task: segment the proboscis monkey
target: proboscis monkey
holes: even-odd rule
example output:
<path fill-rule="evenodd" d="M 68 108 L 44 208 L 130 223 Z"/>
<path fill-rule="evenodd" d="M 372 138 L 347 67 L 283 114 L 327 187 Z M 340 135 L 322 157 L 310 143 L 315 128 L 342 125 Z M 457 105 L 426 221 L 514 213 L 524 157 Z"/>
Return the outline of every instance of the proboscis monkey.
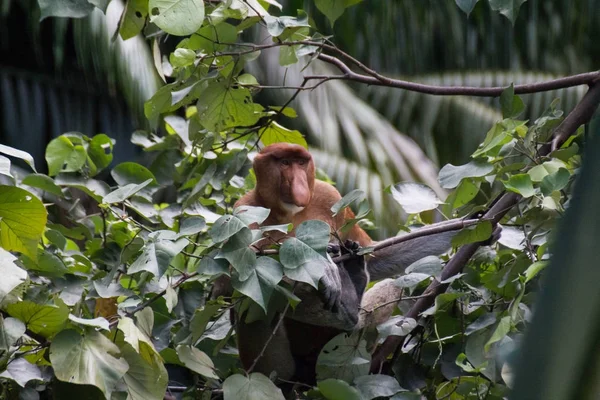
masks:
<path fill-rule="evenodd" d="M 359 311 L 383 299 L 388 300 L 401 293 L 391 280 L 380 282 L 363 295 L 365 288 L 369 281 L 387 278 L 403 273 L 406 267 L 425 256 L 441 254 L 449 249 L 453 231 L 425 237 L 418 238 L 379 250 L 366 260 L 362 257 L 343 262 L 340 266 L 333 264 L 327 266 L 318 291 L 304 284 L 299 284 L 295 293 L 303 300 L 293 312 L 287 314 L 281 327 L 273 334 L 276 320 L 246 322 L 244 316 L 237 316 L 237 332 L 240 357 L 245 368 L 249 368 L 257 358 L 269 338 L 274 335 L 265 352 L 257 362 L 254 370 L 268 375 L 275 371 L 280 379 L 314 383 L 316 361 L 322 347 L 337 334 L 362 327 L 366 323 Z M 336 231 L 343 226 L 345 221 L 355 217 L 349 207 L 334 217 L 331 208 L 342 196 L 332 185 L 316 179 L 314 162 L 309 152 L 297 144 L 277 143 L 266 147 L 255 157 L 253 165 L 256 176 L 256 187 L 240 199 L 234 206 L 260 206 L 272 210 L 263 225 L 291 224 L 295 227 L 307 220 L 317 219 L 326 222 Z M 355 224 L 346 234 L 340 234 L 342 241 L 347 241 L 347 246 L 371 246 L 375 243 L 362 228 Z M 395 304 L 378 311 L 384 318 L 390 314 Z M 272 239 L 279 240 L 286 236 L 280 232 L 268 232 Z M 381 323 L 377 315 L 371 317 L 376 323 Z"/>

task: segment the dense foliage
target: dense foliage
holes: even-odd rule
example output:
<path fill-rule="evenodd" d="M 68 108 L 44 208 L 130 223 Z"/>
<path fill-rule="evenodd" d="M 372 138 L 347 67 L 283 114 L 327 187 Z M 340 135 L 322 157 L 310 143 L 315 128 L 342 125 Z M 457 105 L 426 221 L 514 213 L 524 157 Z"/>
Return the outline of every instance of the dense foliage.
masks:
<path fill-rule="evenodd" d="M 164 57 L 155 45 L 156 66 L 167 82 L 144 106 L 147 118 L 168 132 L 163 136 L 137 130 L 131 140 L 148 154 L 147 165 L 127 161 L 110 168 L 116 143 L 103 133 L 90 137 L 70 131 L 49 142 L 45 154 L 49 175 L 37 173 L 34 160 L 26 153 L 0 144 L 0 173 L 5 184 L 0 187 L 0 379 L 4 398 L 66 397 L 160 399 L 169 391 L 184 391 L 186 398 L 256 399 L 284 397 L 270 378 L 258 373 L 245 374 L 239 366 L 229 311 L 233 307 L 249 310 L 249 318 L 271 317 L 298 302 L 289 281 L 301 281 L 316 287 L 322 275 L 330 229 L 324 222 L 310 221 L 296 227 L 296 237 L 273 246 L 273 254 L 257 254 L 251 247 L 265 229 L 249 229 L 251 224 L 264 222 L 270 210 L 248 207 L 233 209 L 235 201 L 255 185 L 249 162 L 257 146 L 283 141 L 307 145 L 301 133 L 284 127 L 285 118 L 294 118 L 297 113 L 286 104 L 263 106 L 253 101 L 253 94 L 264 87 L 245 70 L 245 64 L 259 56 L 260 50 L 277 46 L 282 67 L 310 59 L 327 41 L 311 29 L 308 17 L 301 9 L 296 17 L 271 15 L 278 3 L 254 0 L 221 2 L 141 0 L 128 2 L 118 30 L 122 38 L 130 38 L 145 28 L 185 37 Z M 471 216 L 489 207 L 502 192 L 511 191 L 523 196 L 516 208 L 502 221 L 503 231 L 498 243 L 482 247 L 460 274 L 444 282 L 452 285 L 418 321 L 401 315 L 439 274 L 450 256 L 428 257 L 413 264 L 396 283 L 407 290 L 395 317 L 375 331 L 333 338 L 317 364 L 319 382 L 316 388 L 297 387 L 298 396 L 329 399 L 418 399 L 424 396 L 438 399 L 503 398 L 511 382 L 510 357 L 529 319 L 539 273 L 547 264 L 552 228 L 566 206 L 580 159 L 579 150 L 583 135 L 575 135 L 548 156 L 539 152 L 563 117 L 556 101 L 533 121 L 518 120 L 525 107 L 511 85 L 501 94 L 502 119 L 493 125 L 467 165 L 442 167 L 438 182 L 451 193 L 443 200 L 424 184 L 398 183 L 388 190 L 410 217 L 400 231 L 424 222 L 435 208 L 447 218 Z M 371 353 L 377 342 L 391 335 L 410 335 L 388 374 L 368 375 Z M 43 15 L 80 17 L 108 1 L 40 1 Z M 457 247 L 491 238 L 493 226 L 484 220 L 458 234 L 453 244 Z M 235 296 L 209 300 L 212 283 L 220 274 L 231 274 Z M 340 201 L 338 209 L 359 202 L 356 223 L 369 227 L 369 207 L 355 191 Z M 266 26 L 273 43 L 243 43 L 243 32 L 259 22 Z M 194 373 L 191 385 L 169 383 L 166 364 L 183 367 Z M 332 24 L 353 1 L 315 3 Z M 494 0 L 489 2 L 514 21 L 520 2 Z M 31 167 L 32 174 L 16 174 L 8 157 L 21 159 Z M 456 1 L 467 12 L 478 1 Z M 288 233 L 292 226 L 267 227 Z M 111 171 L 109 179 L 97 179 L 106 169 Z"/>

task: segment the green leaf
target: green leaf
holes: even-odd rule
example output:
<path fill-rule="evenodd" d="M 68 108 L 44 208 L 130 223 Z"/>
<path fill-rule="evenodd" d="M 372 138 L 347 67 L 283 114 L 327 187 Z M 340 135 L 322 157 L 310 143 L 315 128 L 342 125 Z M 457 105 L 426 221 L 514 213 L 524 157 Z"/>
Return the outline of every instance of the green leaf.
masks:
<path fill-rule="evenodd" d="M 465 205 L 475 198 L 475 196 L 479 193 L 481 181 L 475 181 L 475 182 L 471 179 L 463 179 L 453 193 L 449 195 L 446 201 L 452 209 L 456 209 Z"/>
<path fill-rule="evenodd" d="M 126 40 L 135 36 L 140 33 L 145 25 L 148 14 L 148 0 L 128 0 L 119 26 L 119 33 L 122 39 Z"/>
<path fill-rule="evenodd" d="M 238 32 L 236 26 L 223 22 L 215 25 L 209 24 L 203 27 L 195 34 L 191 36 L 188 42 L 185 46 L 189 49 L 197 51 L 202 50 L 207 54 L 215 53 L 224 49 L 228 46 L 223 43 L 235 43 L 237 38 Z"/>
<path fill-rule="evenodd" d="M 103 181 L 92 179 L 86 179 L 82 177 L 76 176 L 73 174 L 60 174 L 55 179 L 55 183 L 60 186 L 74 187 L 83 191 L 99 202 L 102 200 L 102 197 L 110 193 L 110 187 Z"/>
<path fill-rule="evenodd" d="M 0 351 L 7 351 L 24 335 L 26 331 L 26 327 L 24 323 L 16 318 L 4 318 L 0 313 Z"/>
<path fill-rule="evenodd" d="M 257 80 L 253 75 L 246 73 L 242 74 L 237 77 L 237 80 L 239 84 L 244 85 L 255 86 L 259 84 Z"/>
<path fill-rule="evenodd" d="M 242 282 L 235 273 L 232 277 L 232 286 L 241 293 L 249 297 L 253 300 L 267 313 L 267 306 L 274 290 L 283 277 L 283 272 L 282 265 L 274 259 L 267 257 L 258 257 L 255 268 L 251 270 L 250 276 Z"/>
<path fill-rule="evenodd" d="M 3 279 L 0 279 L 0 304 L 8 294 L 19 285 L 27 280 L 27 272 L 16 265 L 15 262 L 17 258 L 6 250 L 0 248 L 0 275 Z"/>
<path fill-rule="evenodd" d="M 212 132 L 220 132 L 229 128 L 244 126 L 250 126 L 256 123 L 260 119 L 260 114 L 255 112 L 254 104 L 249 89 L 241 87 L 239 88 L 228 87 L 226 83 L 217 82 L 209 85 L 202 93 L 197 103 L 198 115 L 203 126 Z"/>
<path fill-rule="evenodd" d="M 135 162 L 123 162 L 114 167 L 111 172 L 111 175 L 117 184 L 121 186 L 129 184 L 140 184 L 150 179 L 152 184 L 156 184 L 156 179 L 153 173 L 145 167 Z"/>
<path fill-rule="evenodd" d="M 540 272 L 548 265 L 548 261 L 537 261 L 533 263 L 527 268 L 527 269 L 524 274 L 526 279 L 525 278 L 525 283 L 526 283 L 530 281 Z"/>
<path fill-rule="evenodd" d="M 125 344 L 120 347 L 121 354 L 123 358 L 127 363 L 129 367 L 123 378 L 127 387 L 128 399 L 135 400 L 161 400 L 164 398 L 168 383 L 168 374 L 160 355 L 155 352 L 148 344 L 142 342 L 140 351 L 136 351 L 131 345 Z"/>
<path fill-rule="evenodd" d="M 446 164 L 440 171 L 438 180 L 443 188 L 448 189 L 452 189 L 457 187 L 464 178 L 474 178 L 486 176 L 493 171 L 494 167 L 489 163 L 483 160 L 477 159 L 460 166 L 455 166 L 451 164 Z"/>
<path fill-rule="evenodd" d="M 492 126 L 492 127 L 487 133 L 483 143 L 480 146 L 472 155 L 474 158 L 483 156 L 491 150 L 496 149 L 512 140 L 511 132 L 505 128 L 502 122 L 498 122 Z"/>
<path fill-rule="evenodd" d="M 468 17 L 472 11 L 479 0 L 455 0 L 455 1 L 458 6 Z"/>
<path fill-rule="evenodd" d="M 90 319 L 80 318 L 70 314 L 68 315 L 69 320 L 79 325 L 88 326 L 108 331 L 110 330 L 109 323 L 105 318 L 101 317 Z"/>
<path fill-rule="evenodd" d="M 14 179 L 14 178 L 10 170 L 11 163 L 9 159 L 7 157 L 1 156 L 0 157 L 0 174 L 7 176 Z"/>
<path fill-rule="evenodd" d="M 436 297 L 434 305 L 428 309 L 421 314 L 425 316 L 430 316 L 435 314 L 439 311 L 443 309 L 444 306 L 449 304 L 453 302 L 457 299 L 464 296 L 466 293 L 443 293 Z"/>
<path fill-rule="evenodd" d="M 484 348 L 485 352 L 489 351 L 491 345 L 501 340 L 510 332 L 511 326 L 511 316 L 506 316 L 501 318 L 494 332 L 490 338 L 485 345 Z"/>
<path fill-rule="evenodd" d="M 184 48 L 177 48 L 170 56 L 169 60 L 173 67 L 185 67 L 193 64 L 196 58 L 196 53 L 192 50 Z"/>
<path fill-rule="evenodd" d="M 113 141 L 107 135 L 103 134 L 96 134 L 92 139 L 89 144 L 87 151 L 88 155 L 95 166 L 99 171 L 109 166 L 113 159 Z"/>
<path fill-rule="evenodd" d="M 271 144 L 278 143 L 282 142 L 287 143 L 299 144 L 305 148 L 309 148 L 308 147 L 306 140 L 300 132 L 296 130 L 290 130 L 282 126 L 275 122 L 273 122 L 268 126 L 260 130 L 259 135 L 263 144 L 267 146 Z"/>
<path fill-rule="evenodd" d="M 528 0 L 489 0 L 490 7 L 495 11 L 499 12 L 510 20 L 513 25 L 515 24 L 518 13 L 521 5 Z"/>
<path fill-rule="evenodd" d="M 17 303 L 13 303 L 6 306 L 6 311 L 13 317 L 23 321 L 30 330 L 43 336 L 49 338 L 61 330 L 64 326 L 68 319 L 69 313 L 68 307 L 61 302 L 59 306 L 37 304 L 30 301 L 26 300 Z"/>
<path fill-rule="evenodd" d="M 264 19 L 267 24 L 267 31 L 274 37 L 279 37 L 280 40 L 285 40 L 299 30 L 305 28 L 310 28 L 307 14 L 302 10 L 298 10 L 298 18 L 288 16 L 276 17 L 269 15 L 264 16 Z M 342 0 L 347 1 L 349 0 Z"/>
<path fill-rule="evenodd" d="M 506 189 L 512 191 L 521 195 L 526 198 L 533 196 L 535 194 L 535 190 L 532 183 L 530 175 L 526 174 L 518 174 L 510 177 L 508 181 L 503 182 Z"/>
<path fill-rule="evenodd" d="M 289 66 L 298 63 L 298 57 L 295 50 L 294 46 L 283 46 L 279 48 L 279 65 L 283 67 Z"/>
<path fill-rule="evenodd" d="M 417 322 L 412 318 L 407 318 L 403 316 L 393 316 L 381 324 L 377 325 L 378 339 L 381 340 L 391 335 L 400 336 L 405 336 L 414 330 L 417 326 Z"/>
<path fill-rule="evenodd" d="M 224 215 L 217 220 L 209 230 L 209 234 L 215 243 L 219 243 L 223 242 L 244 228 L 247 228 L 243 221 L 236 217 L 232 215 Z"/>
<path fill-rule="evenodd" d="M 32 364 L 24 358 L 14 358 L 8 365 L 5 370 L 0 375 L 0 377 L 11 379 L 18 383 L 21 387 L 25 387 L 28 382 L 32 380 L 44 381 L 40 368 L 36 365 Z"/>
<path fill-rule="evenodd" d="M 425 274 L 431 276 L 436 276 L 443 270 L 443 265 L 439 257 L 435 256 L 427 256 L 411 264 L 405 271 L 406 274 L 414 273 L 418 273 Z"/>
<path fill-rule="evenodd" d="M 304 222 L 297 227 L 296 232 L 296 237 L 286 241 L 282 246 L 280 252 L 280 259 L 286 268 L 297 268 L 305 263 L 313 260 L 317 260 L 325 255 L 326 250 L 330 235 L 330 228 L 328 224 L 322 221 L 314 220 L 310 220 Z"/>
<path fill-rule="evenodd" d="M 0 153 L 3 154 L 21 159 L 25 162 L 31 167 L 34 172 L 37 172 L 35 166 L 33 157 L 28 153 L 24 151 L 16 149 L 12 147 L 0 144 Z"/>
<path fill-rule="evenodd" d="M 22 182 L 23 184 L 43 190 L 53 194 L 62 198 L 63 194 L 61 188 L 55 183 L 53 179 L 46 175 L 42 174 L 30 174 L 25 177 Z"/>
<path fill-rule="evenodd" d="M 230 375 L 223 383 L 223 390 L 224 400 L 284 400 L 284 397 L 280 389 L 270 380 L 265 376 L 259 373 L 251 373 L 248 377 L 238 374 Z"/>
<path fill-rule="evenodd" d="M 332 27 L 333 27 L 335 22 L 343 13 L 345 9 L 360 2 L 362 0 L 315 0 L 315 4 L 318 9 L 327 17 Z"/>
<path fill-rule="evenodd" d="M 366 193 L 361 190 L 355 189 L 348 193 L 338 201 L 331 207 L 331 212 L 332 210 L 334 216 L 338 214 L 342 210 L 351 205 L 355 201 L 360 203 L 362 201 L 366 198 Z"/>
<path fill-rule="evenodd" d="M 417 214 L 424 211 L 436 209 L 438 205 L 443 203 L 437 196 L 433 190 L 424 184 L 410 182 L 399 183 L 389 187 L 395 201 L 399 203 L 405 212 L 409 214 Z"/>
<path fill-rule="evenodd" d="M 143 248 L 142 253 L 131 265 L 128 270 L 128 274 L 133 274 L 138 272 L 145 271 L 149 272 L 157 278 L 162 277 L 168 268 L 174 257 L 182 251 L 188 243 L 185 239 L 181 239 L 175 242 L 169 240 L 157 239 L 150 239 Z"/>
<path fill-rule="evenodd" d="M 492 234 L 492 226 L 490 221 L 481 221 L 475 225 L 464 228 L 461 230 L 453 237 L 451 242 L 453 247 L 459 247 L 466 244 L 479 242 L 484 241 L 490 238 Z"/>
<path fill-rule="evenodd" d="M 322 395 L 328 400 L 363 400 L 363 398 L 356 388 L 351 387 L 348 383 L 342 380 L 336 379 L 326 379 L 318 382 L 317 386 Z"/>
<path fill-rule="evenodd" d="M 248 206 L 240 206 L 235 209 L 233 215 L 241 220 L 245 225 L 249 226 L 253 224 L 260 224 L 264 222 L 270 214 L 270 210 L 266 208 L 262 207 Z"/>
<path fill-rule="evenodd" d="M 61 135 L 50 142 L 46 149 L 45 159 L 47 160 L 49 170 L 48 175 L 52 176 L 56 175 L 60 172 L 76 172 L 81 170 L 86 163 L 87 155 L 86 151 L 83 145 L 79 144 L 75 145 L 69 138 L 64 135 Z"/>
<path fill-rule="evenodd" d="M 251 276 L 256 264 L 256 253 L 248 247 L 252 242 L 252 234 L 250 230 L 245 228 L 229 239 L 216 257 L 218 259 L 226 259 L 237 272 L 240 281 L 245 281 Z"/>
<path fill-rule="evenodd" d="M 514 86 L 512 83 L 509 87 L 503 91 L 500 97 L 500 101 L 502 112 L 503 118 L 509 119 L 518 117 L 524 110 L 525 106 L 521 98 L 514 94 Z"/>
<path fill-rule="evenodd" d="M 150 14 L 150 20 L 167 33 L 178 36 L 185 36 L 190 35 L 196 31 L 201 27 L 204 20 L 204 2 L 201 0 L 149 0 L 148 6 Z"/>
<path fill-rule="evenodd" d="M 209 356 L 195 347 L 187 346 L 178 346 L 176 350 L 180 360 L 187 368 L 207 378 L 219 379 L 215 372 L 215 368 L 213 363 Z"/>
<path fill-rule="evenodd" d="M 396 379 L 390 376 L 381 374 L 376 374 L 374 375 L 369 375 L 358 377 L 353 381 L 364 400 L 370 400 L 379 397 L 389 397 L 401 391 L 407 391 L 401 387 Z"/>
<path fill-rule="evenodd" d="M 89 329 L 82 336 L 74 330 L 69 329 L 61 332 L 54 338 L 50 347 L 50 359 L 57 379 L 71 383 L 92 385 L 98 387 L 109 399 L 117 384 L 123 377 L 128 369 L 128 364 L 124 359 L 119 357 L 119 349 L 112 341 L 96 331 Z"/>
<path fill-rule="evenodd" d="M 324 346 L 319 355 L 316 368 L 317 376 L 317 380 L 320 380 L 329 378 L 340 379 L 347 382 L 352 382 L 355 378 L 368 374 L 371 360 L 371 356 L 366 347 L 366 341 L 356 334 L 341 333 L 333 338 Z"/>
<path fill-rule="evenodd" d="M 0 246 L 6 250 L 11 251 L 17 251 L 22 253 L 34 260 L 37 258 L 37 245 L 45 228 L 47 217 L 47 212 L 43 204 L 39 199 L 29 192 L 21 188 L 0 185 Z"/>
<path fill-rule="evenodd" d="M 540 182 L 548 175 L 556 173 L 559 169 L 563 168 L 567 168 L 566 164 L 560 160 L 556 159 L 552 159 L 554 160 L 547 161 L 539 165 L 535 166 L 528 171 L 528 174 L 533 182 Z"/>
<path fill-rule="evenodd" d="M 58 17 L 81 18 L 90 14 L 94 9 L 94 5 L 87 0 L 38 0 L 41 13 L 40 20 L 42 20 L 48 17 Z"/>
<path fill-rule="evenodd" d="M 559 191 L 566 187 L 569 181 L 571 175 L 569 171 L 565 168 L 561 168 L 553 174 L 545 176 L 540 184 L 540 188 L 545 197 L 551 194 L 555 191 Z"/>
<path fill-rule="evenodd" d="M 123 202 L 130 197 L 137 193 L 152 182 L 152 179 L 149 179 L 144 182 L 140 184 L 130 184 L 120 187 L 112 192 L 108 194 L 102 199 L 102 203 L 107 204 Z"/>

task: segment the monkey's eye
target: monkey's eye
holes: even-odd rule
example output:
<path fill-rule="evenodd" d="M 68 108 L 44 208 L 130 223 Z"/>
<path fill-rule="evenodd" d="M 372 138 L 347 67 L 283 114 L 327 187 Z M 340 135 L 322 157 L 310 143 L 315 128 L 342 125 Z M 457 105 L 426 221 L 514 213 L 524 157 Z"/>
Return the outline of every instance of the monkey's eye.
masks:
<path fill-rule="evenodd" d="M 303 166 L 306 164 L 306 160 L 301 159 L 298 161 L 298 165 Z"/>
<path fill-rule="evenodd" d="M 283 159 L 279 162 L 281 162 L 281 164 L 285 166 L 289 166 L 290 165 L 290 161 L 287 159 Z"/>

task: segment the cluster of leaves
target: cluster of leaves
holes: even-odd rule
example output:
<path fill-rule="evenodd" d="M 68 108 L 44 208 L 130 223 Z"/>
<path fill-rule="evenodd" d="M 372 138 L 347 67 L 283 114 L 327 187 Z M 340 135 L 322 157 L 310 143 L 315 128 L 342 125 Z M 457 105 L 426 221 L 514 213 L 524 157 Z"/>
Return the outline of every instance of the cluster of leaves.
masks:
<path fill-rule="evenodd" d="M 283 396 L 270 379 L 258 373 L 240 373 L 228 310 L 235 306 L 248 311 L 249 319 L 273 314 L 287 304 L 294 307 L 299 300 L 290 288 L 293 280 L 316 286 L 323 272 L 330 227 L 316 220 L 296 227 L 296 237 L 277 247 L 277 256 L 258 255 L 248 246 L 260 239 L 265 228 L 287 233 L 292 226 L 255 228 L 268 217 L 268 210 L 248 207 L 233 210 L 234 201 L 255 184 L 249 169 L 249 152 L 260 139 L 265 144 L 284 141 L 307 145 L 300 133 L 278 124 L 275 118 L 296 116 L 287 105 L 266 107 L 253 102 L 252 94 L 260 86 L 254 77 L 244 72 L 244 64 L 257 56 L 263 45 L 242 43 L 238 37 L 255 23 L 263 22 L 280 50 L 281 65 L 286 66 L 315 51 L 314 43 L 324 40 L 311 30 L 307 15 L 274 17 L 267 10 L 278 3 L 254 0 L 217 2 L 144 0 L 128 2 L 118 30 L 124 38 L 157 28 L 174 35 L 187 35 L 169 56 L 162 58 L 156 45 L 157 66 L 168 82 L 144 106 L 149 120 L 165 122 L 165 136 L 136 131 L 131 139 L 149 155 L 147 165 L 124 161 L 111 169 L 108 180 L 96 179 L 112 162 L 113 141 L 106 135 L 63 134 L 47 146 L 48 175 L 36 173 L 34 159 L 19 150 L 1 146 L 0 153 L 24 160 L 35 172 L 24 176 L 13 172 L 9 158 L 0 155 L 0 173 L 6 180 L 0 188 L 0 377 L 3 397 L 36 396 L 47 391 L 57 397 L 161 399 L 168 387 L 166 363 L 195 373 L 184 394 L 192 398 L 199 392 L 229 399 Z M 554 105 L 533 124 L 516 120 L 523 103 L 508 90 L 502 98 L 504 120 L 494 126 L 469 165 L 443 167 L 439 181 L 453 193 L 443 202 L 429 189 L 415 184 L 399 184 L 389 190 L 411 216 L 409 223 L 421 222 L 420 214 L 439 207 L 448 216 L 467 216 L 485 208 L 500 190 L 512 190 L 524 195 L 517 214 L 505 221 L 500 245 L 481 252 L 425 315 L 432 316 L 404 349 L 394 368 L 395 377 L 367 374 L 373 335 L 340 335 L 328 344 L 318 362 L 319 385 L 305 396 L 328 399 L 417 398 L 422 394 L 453 399 L 502 395 L 508 375 L 505 359 L 529 315 L 530 289 L 547 258 L 547 235 L 566 201 L 579 156 L 576 141 L 569 142 L 549 158 L 539 158 L 537 151 L 561 117 Z M 442 269 L 443 259 L 430 258 L 416 262 L 396 284 L 417 295 Z M 95 6 L 105 8 L 108 1 L 39 1 L 44 15 L 83 16 Z M 418 322 L 397 316 L 378 330 L 379 338 L 413 332 Z M 208 299 L 213 279 L 229 273 L 236 292 L 232 298 Z M 492 226 L 485 221 L 457 236 L 455 245 L 488 239 Z M 316 2 L 333 23 L 340 9 L 354 2 Z M 342 207 L 360 197 L 353 193 L 341 202 Z M 359 217 L 369 214 L 363 203 Z M 297 43 L 308 38 L 313 44 Z"/>
<path fill-rule="evenodd" d="M 415 214 L 436 208 L 455 216 L 472 216 L 485 209 L 504 191 L 513 191 L 523 196 L 518 205 L 502 222 L 502 232 L 497 244 L 480 248 L 460 275 L 451 278 L 448 292 L 438 296 L 433 306 L 421 315 L 432 316 L 424 325 L 422 333 L 411 337 L 402 349 L 402 354 L 394 365 L 396 376 L 403 387 L 422 390 L 433 398 L 446 399 L 463 399 L 474 398 L 503 399 L 512 381 L 511 357 L 531 316 L 531 306 L 539 283 L 538 274 L 547 264 L 549 257 L 548 246 L 552 238 L 552 230 L 568 202 L 572 184 L 580 162 L 578 142 L 582 140 L 581 131 L 548 156 L 542 157 L 538 152 L 541 145 L 548 142 L 554 127 L 562 120 L 562 112 L 557 109 L 555 101 L 533 124 L 516 119 L 523 110 L 523 102 L 509 87 L 501 97 L 503 118 L 490 129 L 484 141 L 474 153 L 471 162 L 462 166 L 446 165 L 439 173 L 441 186 L 452 191 L 443 203 L 430 189 L 419 184 L 403 183 L 391 187 L 391 192 L 407 212 Z M 396 283 L 413 294 L 419 294 L 434 277 L 439 277 L 444 263 L 439 257 L 426 257 L 408 268 L 405 275 L 397 279 Z M 453 240 L 454 247 L 487 240 L 492 234 L 492 224 L 482 219 L 477 225 L 463 229 Z M 397 317 L 403 322 L 412 329 L 417 321 Z"/>

